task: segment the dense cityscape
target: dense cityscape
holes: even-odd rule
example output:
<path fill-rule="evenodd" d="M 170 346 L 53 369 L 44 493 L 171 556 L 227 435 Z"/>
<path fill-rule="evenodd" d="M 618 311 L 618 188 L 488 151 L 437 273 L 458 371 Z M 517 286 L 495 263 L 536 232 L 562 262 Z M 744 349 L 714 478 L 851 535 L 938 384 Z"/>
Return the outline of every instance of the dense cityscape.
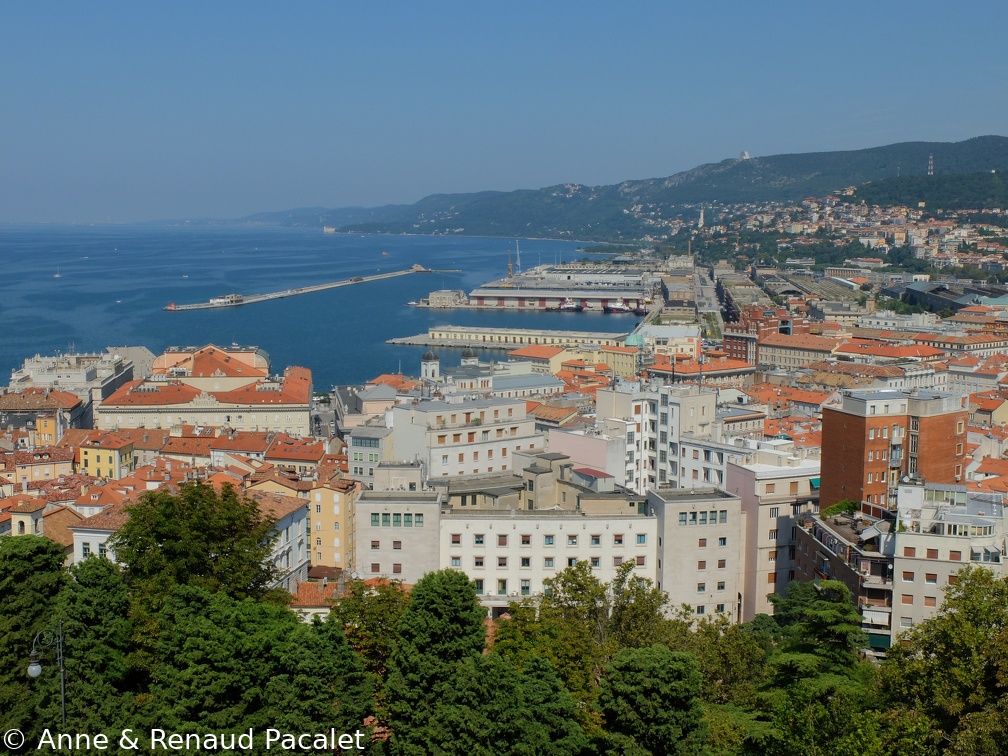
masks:
<path fill-rule="evenodd" d="M 274 368 L 265 349 L 235 344 L 169 348 L 157 356 L 141 345 L 28 357 L 0 396 L 0 612 L 11 670 L 38 623 L 59 615 L 58 656 L 64 689 L 4 671 L 2 694 L 9 722 L 48 744 L 33 712 L 60 709 L 82 732 L 127 722 L 146 731 L 217 732 L 175 749 L 208 754 L 226 750 L 224 733 L 262 738 L 261 707 L 290 711 L 286 728 L 268 731 L 275 748 L 387 753 L 478 752 L 769 753 L 991 753 L 1006 742 L 1003 679 L 994 679 L 1004 645 L 1008 390 L 1008 288 L 1001 285 L 1008 247 L 1008 220 L 997 207 L 935 215 L 924 207 L 869 207 L 841 193 L 798 203 L 700 207 L 693 223 L 662 224 L 645 244 L 571 262 L 522 268 L 519 246 L 505 276 L 472 290 L 437 290 L 411 305 L 422 308 L 557 311 L 554 330 L 445 326 L 395 340 L 428 348 L 418 363 L 358 385 L 315 387 L 309 367 Z M 183 639 L 201 622 L 212 622 L 222 649 L 246 643 L 271 648 L 257 672 L 226 669 Z M 571 329 L 585 310 L 610 314 L 608 331 Z M 295 744 L 284 733 L 330 729 L 335 738 Z M 233 294 L 213 306 L 256 307 Z M 481 357 L 484 349 L 507 350 L 506 361 Z M 485 677 L 501 684 L 492 694 L 476 682 Z"/>

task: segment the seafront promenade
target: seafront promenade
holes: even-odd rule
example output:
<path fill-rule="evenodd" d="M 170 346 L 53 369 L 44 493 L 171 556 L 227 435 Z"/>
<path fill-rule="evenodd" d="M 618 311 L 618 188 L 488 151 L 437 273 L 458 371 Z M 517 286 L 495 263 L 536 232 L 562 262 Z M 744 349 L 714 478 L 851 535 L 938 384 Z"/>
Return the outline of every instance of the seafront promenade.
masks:
<path fill-rule="evenodd" d="M 415 263 L 410 269 L 347 279 L 309 286 L 253 295 L 229 294 L 224 296 L 212 298 L 207 302 L 184 304 L 169 303 L 164 309 L 171 312 L 187 310 L 213 309 L 250 304 L 351 285 L 376 281 L 417 273 L 436 272 Z"/>

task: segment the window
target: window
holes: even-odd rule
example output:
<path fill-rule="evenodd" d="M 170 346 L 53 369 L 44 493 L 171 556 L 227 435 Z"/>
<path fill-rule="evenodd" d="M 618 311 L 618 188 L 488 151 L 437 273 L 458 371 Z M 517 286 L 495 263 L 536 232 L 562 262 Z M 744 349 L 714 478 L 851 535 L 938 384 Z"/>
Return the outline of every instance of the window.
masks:
<path fill-rule="evenodd" d="M 726 588 L 726 584 L 724 581 L 721 581 L 717 582 L 717 590 L 720 591 L 724 591 Z"/>
<path fill-rule="evenodd" d="M 697 569 L 700 570 L 705 570 L 706 568 L 706 561 L 704 560 L 699 560 L 697 564 Z"/>
<path fill-rule="evenodd" d="M 521 535 L 521 545 L 525 546 L 529 546 L 531 543 L 531 535 Z"/>
<path fill-rule="evenodd" d="M 913 605 L 913 594 L 901 594 L 901 603 L 905 605 Z"/>
<path fill-rule="evenodd" d="M 453 567 L 460 567 L 460 557 L 451 557 L 450 560 L 450 566 Z"/>
<path fill-rule="evenodd" d="M 575 567 L 578 561 L 576 557 L 571 557 L 567 559 L 567 566 L 570 567 Z"/>
<path fill-rule="evenodd" d="M 474 545 L 484 545 L 485 539 L 485 534 L 474 534 Z"/>
<path fill-rule="evenodd" d="M 527 568 L 531 566 L 531 557 L 521 557 L 520 562 L 520 567 Z"/>
<path fill-rule="evenodd" d="M 371 563 L 370 568 L 371 566 L 371 573 L 380 573 L 380 564 L 378 563 Z"/>
<path fill-rule="evenodd" d="M 765 494 L 771 494 L 775 493 L 775 483 L 766 483 L 765 486 Z"/>
<path fill-rule="evenodd" d="M 475 556 L 474 559 L 474 567 L 479 568 L 484 568 L 484 556 Z"/>
<path fill-rule="evenodd" d="M 928 559 L 938 559 L 938 550 L 936 549 L 928 548 L 926 553 Z"/>
<path fill-rule="evenodd" d="M 615 534 L 614 537 L 614 546 L 623 546 L 623 540 L 624 536 L 621 534 Z"/>
<path fill-rule="evenodd" d="M 924 596 L 924 607 L 936 607 L 936 596 Z"/>
<path fill-rule="evenodd" d="M 507 595 L 507 579 L 498 579 L 497 584 L 497 595 L 503 596 Z"/>
<path fill-rule="evenodd" d="M 391 524 L 391 517 L 389 513 L 383 513 L 381 516 L 381 525 L 384 527 L 389 527 Z"/>
<path fill-rule="evenodd" d="M 768 584 L 775 584 L 776 582 L 776 574 L 775 572 L 771 572 L 769 573 L 768 574 L 768 581 L 767 579 Z"/>
<path fill-rule="evenodd" d="M 508 536 L 505 534 L 499 534 L 497 538 L 498 546 L 501 547 L 506 547 L 508 543 Z"/>
<path fill-rule="evenodd" d="M 379 517 L 380 517 L 378 513 L 371 513 L 371 527 L 375 527 L 379 526 Z"/>
<path fill-rule="evenodd" d="M 592 557 L 591 560 L 591 567 L 595 568 L 600 567 L 600 558 L 598 557 Z"/>
<path fill-rule="evenodd" d="M 642 533 L 641 534 L 637 534 L 636 539 L 637 545 L 646 545 L 646 534 Z"/>
<path fill-rule="evenodd" d="M 774 550 L 770 550 L 768 557 L 769 562 L 773 563 L 776 562 L 777 556 L 777 552 L 774 548 Z"/>
<path fill-rule="evenodd" d="M 725 547 L 727 544 L 727 537 L 720 537 L 718 540 L 718 546 L 721 547 Z"/>
<path fill-rule="evenodd" d="M 401 550 L 402 548 L 402 542 L 400 541 L 393 541 L 393 547 L 392 545 L 393 550 Z"/>
<path fill-rule="evenodd" d="M 424 527 L 424 515 L 418 512 L 414 517 L 415 527 Z"/>
<path fill-rule="evenodd" d="M 372 540 L 371 543 L 371 550 L 379 550 L 380 548 L 380 541 L 376 540 Z"/>
<path fill-rule="evenodd" d="M 702 582 L 701 582 L 697 584 L 697 591 L 698 593 L 702 593 L 706 592 L 706 584 Z"/>
<path fill-rule="evenodd" d="M 931 585 L 937 585 L 937 574 L 933 573 L 925 573 L 925 583 Z"/>
<path fill-rule="evenodd" d="M 727 510 L 719 510 L 719 522 L 723 524 L 727 523 L 728 515 Z"/>
<path fill-rule="evenodd" d="M 724 559 L 720 559 L 717 561 L 717 565 L 718 569 L 724 569 L 726 566 L 726 560 Z"/>
<path fill-rule="evenodd" d="M 530 580 L 526 579 L 520 580 L 520 592 L 522 596 L 530 596 Z"/>
<path fill-rule="evenodd" d="M 687 513 L 683 512 L 679 512 L 679 526 L 683 526 L 687 524 Z"/>
<path fill-rule="evenodd" d="M 590 546 L 600 546 L 601 537 L 600 535 L 590 535 Z"/>
<path fill-rule="evenodd" d="M 91 553 L 91 547 L 89 542 L 83 542 L 82 545 L 82 557 L 87 558 Z"/>
<path fill-rule="evenodd" d="M 393 571 L 392 569 L 393 574 L 401 574 L 402 572 L 402 565 L 399 563 L 394 563 L 393 566 Z"/>
<path fill-rule="evenodd" d="M 568 535 L 567 540 L 567 546 L 576 546 L 578 542 L 578 535 Z"/>
<path fill-rule="evenodd" d="M 702 538 L 698 539 L 698 547 L 701 548 L 705 548 L 707 545 L 707 539 L 705 538 Z"/>
<path fill-rule="evenodd" d="M 698 605 L 696 608 L 696 614 L 699 615 L 704 615 L 705 613 L 705 606 L 703 605 Z"/>
<path fill-rule="evenodd" d="M 498 556 L 498 568 L 507 568 L 507 556 Z"/>
<path fill-rule="evenodd" d="M 484 583 L 483 579 L 477 579 L 474 581 L 475 585 L 475 590 L 478 595 L 483 595 L 484 591 Z"/>
<path fill-rule="evenodd" d="M 914 572 L 910 571 L 903 571 L 902 576 L 902 581 L 911 583 L 914 582 Z"/>
<path fill-rule="evenodd" d="M 774 518 L 774 519 L 779 517 L 779 507 L 775 506 L 769 508 L 769 514 L 770 518 Z"/>
<path fill-rule="evenodd" d="M 703 525 L 708 523 L 707 522 L 707 512 L 702 510 L 699 514 L 699 524 Z"/>
<path fill-rule="evenodd" d="M 544 567 L 548 569 L 554 568 L 554 557 L 546 557 L 544 560 Z"/>
<path fill-rule="evenodd" d="M 915 547 L 904 546 L 904 557 L 915 557 Z"/>
<path fill-rule="evenodd" d="M 646 557 L 644 556 L 637 556 L 636 559 L 636 565 L 639 566 L 645 566 L 646 562 Z"/>
<path fill-rule="evenodd" d="M 771 529 L 769 532 L 768 536 L 770 541 L 776 541 L 778 532 L 777 529 Z"/>
<path fill-rule="evenodd" d="M 409 513 L 403 514 L 403 527 L 413 527 L 413 515 Z M 422 514 L 417 516 L 422 518 Z M 419 526 L 423 523 L 419 523 L 418 526 Z"/>
<path fill-rule="evenodd" d="M 623 562 L 623 557 L 621 556 L 616 556 L 614 557 L 613 558 L 613 565 L 614 567 L 618 567 L 622 566 Z"/>
<path fill-rule="evenodd" d="M 719 613 L 724 613 L 725 611 L 725 604 L 717 604 L 716 607 L 716 611 Z"/>
<path fill-rule="evenodd" d="M 455 545 L 459 545 L 461 542 L 461 534 L 451 534 L 451 544 Z"/>
<path fill-rule="evenodd" d="M 554 545 L 554 535 L 544 535 L 544 543 L 546 546 L 550 546 Z"/>

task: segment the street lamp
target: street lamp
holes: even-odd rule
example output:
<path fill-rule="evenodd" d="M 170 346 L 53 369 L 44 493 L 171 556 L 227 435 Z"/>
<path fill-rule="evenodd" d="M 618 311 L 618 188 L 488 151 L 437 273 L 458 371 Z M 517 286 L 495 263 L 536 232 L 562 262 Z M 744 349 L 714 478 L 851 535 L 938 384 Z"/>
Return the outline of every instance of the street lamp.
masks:
<path fill-rule="evenodd" d="M 36 634 L 33 640 L 27 671 L 29 677 L 36 678 L 40 676 L 42 671 L 42 666 L 39 662 L 39 648 L 55 647 L 57 662 L 59 666 L 61 687 L 61 705 L 62 725 L 65 729 L 66 721 L 66 681 L 63 628 L 62 620 L 60 620 L 56 630 L 49 628 L 43 630 Z"/>

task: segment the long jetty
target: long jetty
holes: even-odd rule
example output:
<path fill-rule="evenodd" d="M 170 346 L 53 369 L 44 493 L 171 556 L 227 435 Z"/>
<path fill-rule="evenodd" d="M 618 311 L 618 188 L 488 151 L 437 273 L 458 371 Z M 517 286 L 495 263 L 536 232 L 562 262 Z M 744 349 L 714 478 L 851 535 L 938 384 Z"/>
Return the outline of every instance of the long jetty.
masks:
<path fill-rule="evenodd" d="M 186 310 L 217 309 L 249 304 L 315 292 L 334 288 L 381 280 L 417 273 L 437 272 L 415 263 L 411 268 L 387 273 L 358 277 L 320 284 L 260 294 L 245 295 L 233 294 L 213 298 L 207 302 L 184 304 L 169 303 L 163 310 L 174 312 Z"/>

